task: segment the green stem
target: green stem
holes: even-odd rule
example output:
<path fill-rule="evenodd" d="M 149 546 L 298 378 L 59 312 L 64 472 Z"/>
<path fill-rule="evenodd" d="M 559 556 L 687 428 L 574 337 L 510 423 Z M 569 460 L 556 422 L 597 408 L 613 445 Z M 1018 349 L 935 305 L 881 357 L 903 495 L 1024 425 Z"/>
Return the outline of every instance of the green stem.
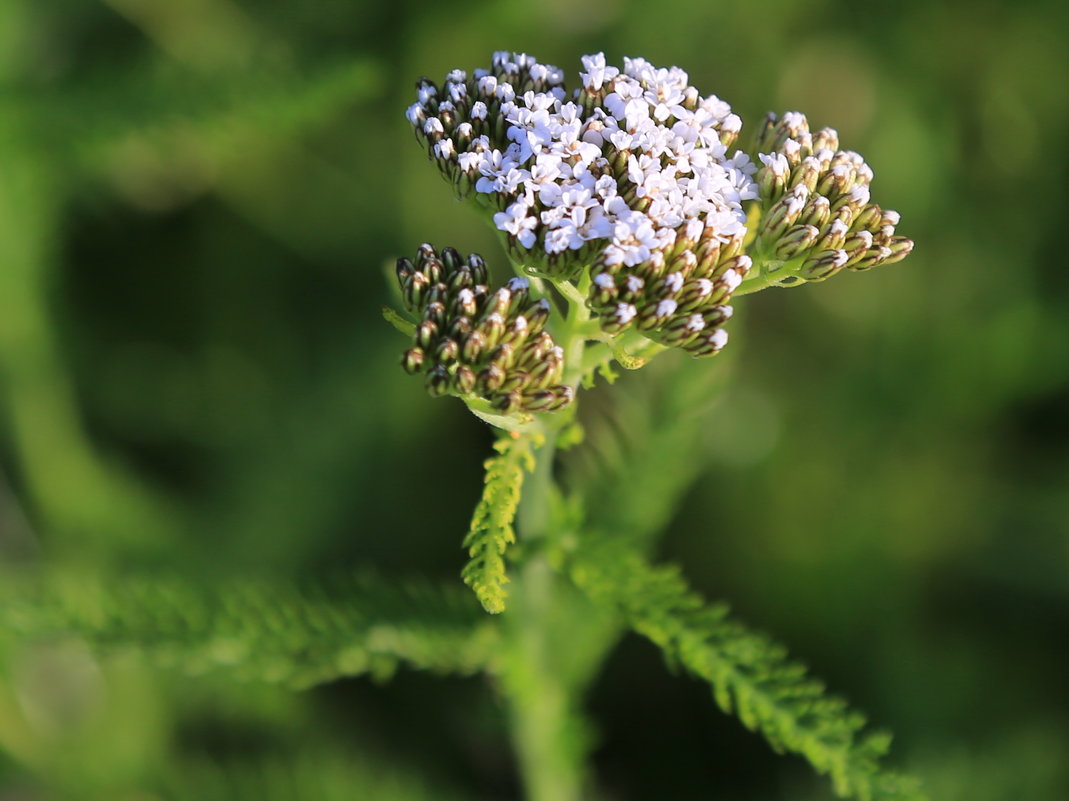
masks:
<path fill-rule="evenodd" d="M 616 623 L 597 613 L 552 566 L 549 554 L 565 532 L 553 530 L 552 510 L 555 488 L 553 476 L 557 432 L 571 420 L 571 411 L 545 419 L 545 443 L 535 452 L 536 465 L 525 485 L 517 517 L 520 541 L 542 545 L 528 550 L 528 558 L 514 574 L 509 606 L 504 615 L 508 647 L 500 678 L 509 706 L 511 728 L 528 801 L 581 801 L 588 773 L 584 761 L 589 747 L 587 728 L 579 709 L 579 698 L 619 632 Z M 563 379 L 576 387 L 581 379 L 589 316 L 584 299 L 586 288 L 562 282 L 556 286 L 569 305 L 569 311 L 557 334 L 570 366 Z"/>

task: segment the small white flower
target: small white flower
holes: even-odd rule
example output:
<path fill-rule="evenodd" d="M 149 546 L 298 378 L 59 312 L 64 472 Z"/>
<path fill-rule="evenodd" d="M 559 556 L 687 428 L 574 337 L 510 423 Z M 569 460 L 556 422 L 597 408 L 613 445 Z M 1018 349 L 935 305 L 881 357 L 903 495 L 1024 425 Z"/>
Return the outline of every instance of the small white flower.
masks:
<path fill-rule="evenodd" d="M 658 317 L 667 317 L 674 313 L 678 307 L 678 303 L 673 299 L 664 299 L 659 302 L 656 308 L 656 313 Z"/>
<path fill-rule="evenodd" d="M 614 316 L 618 323 L 625 325 L 632 321 L 637 314 L 637 309 L 633 304 L 625 303 L 619 303 L 616 308 Z"/>
<path fill-rule="evenodd" d="M 600 273 L 594 277 L 593 281 L 594 285 L 603 290 L 612 290 L 615 286 L 615 282 L 612 276 L 607 273 Z"/>
<path fill-rule="evenodd" d="M 728 333 L 723 329 L 718 328 L 708 337 L 707 342 L 713 346 L 718 351 L 724 348 L 728 341 Z"/>

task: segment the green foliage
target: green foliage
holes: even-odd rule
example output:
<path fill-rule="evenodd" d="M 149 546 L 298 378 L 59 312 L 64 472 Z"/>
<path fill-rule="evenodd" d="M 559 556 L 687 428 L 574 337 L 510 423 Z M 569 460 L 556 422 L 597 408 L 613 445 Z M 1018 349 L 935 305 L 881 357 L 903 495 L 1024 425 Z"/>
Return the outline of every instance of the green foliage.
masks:
<path fill-rule="evenodd" d="M 462 571 L 462 579 L 473 590 L 486 611 L 496 615 L 504 610 L 507 593 L 503 586 L 508 582 L 504 559 L 506 548 L 515 542 L 514 520 L 519 503 L 525 470 L 530 471 L 534 466 L 534 451 L 539 445 L 538 438 L 531 435 L 510 435 L 499 438 L 493 447 L 499 455 L 488 458 L 484 464 L 486 471 L 484 492 L 474 512 L 469 531 L 462 544 L 468 551 L 470 560 Z"/>
<path fill-rule="evenodd" d="M 5 578 L 0 617 L 4 637 L 22 641 L 65 635 L 82 637 L 93 647 L 107 653 L 129 653 L 193 674 L 222 671 L 239 678 L 301 687 L 363 673 L 386 678 L 401 664 L 444 673 L 472 674 L 483 668 L 495 653 L 496 633 L 484 624 L 465 593 L 423 584 L 399 584 L 368 576 L 305 589 L 274 582 L 232 582 L 209 587 L 172 579 L 49 580 L 34 583 Z"/>
<path fill-rule="evenodd" d="M 676 567 L 651 567 L 634 551 L 621 547 L 618 541 L 605 537 L 592 540 L 576 554 L 570 575 L 596 602 L 617 609 L 634 629 L 661 648 L 669 662 L 679 664 L 711 684 L 717 704 L 726 712 L 737 715 L 749 729 L 762 733 L 776 751 L 802 754 L 819 773 L 829 774 L 838 795 L 868 801 L 920 801 L 924 798 L 915 781 L 884 770 L 880 763 L 890 744 L 889 735 L 864 731 L 865 719 L 839 698 L 826 694 L 824 684 L 808 676 L 805 667 L 790 659 L 782 646 L 729 617 L 726 605 L 709 606 L 687 586 Z"/>
<path fill-rule="evenodd" d="M 301 73 L 275 65 L 260 65 L 256 68 L 228 73 L 224 78 L 164 63 L 143 70 L 94 76 L 59 95 L 21 99 L 31 126 L 52 158 L 89 173 L 118 173 L 134 169 L 188 169 L 191 163 L 203 166 L 240 155 L 251 141 L 259 147 L 271 142 L 283 142 L 323 122 L 375 92 L 380 77 L 374 63 L 365 58 L 320 65 Z"/>
<path fill-rule="evenodd" d="M 385 769 L 380 765 L 340 754 L 307 754 L 297 759 L 267 759 L 220 763 L 202 760 L 185 763 L 161 782 L 161 797 L 167 801 L 350 801 L 355 798 L 365 798 L 377 801 L 449 801 L 460 797 L 439 787 L 430 787 L 410 770 Z"/>

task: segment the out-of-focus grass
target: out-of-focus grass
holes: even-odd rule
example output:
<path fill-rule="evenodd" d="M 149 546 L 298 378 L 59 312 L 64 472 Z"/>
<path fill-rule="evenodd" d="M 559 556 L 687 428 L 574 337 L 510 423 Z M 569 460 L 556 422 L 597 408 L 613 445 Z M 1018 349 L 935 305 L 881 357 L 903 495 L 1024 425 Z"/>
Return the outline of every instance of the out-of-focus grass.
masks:
<path fill-rule="evenodd" d="M 940 799 L 1065 798 L 1069 721 L 1060 645 L 1069 615 L 1069 274 L 1065 269 L 1069 13 L 1056 2 L 900 4 L 893 13 L 849 3 L 546 2 L 537 4 L 223 2 L 18 2 L 0 9 L 0 468 L 0 548 L 5 557 L 72 571 L 161 566 L 202 573 L 287 575 L 368 563 L 399 572 L 455 577 L 463 558 L 457 547 L 477 492 L 487 435 L 451 401 L 432 402 L 395 366 L 400 343 L 376 310 L 388 298 L 382 265 L 425 241 L 500 256 L 493 234 L 433 173 L 402 119 L 416 77 L 484 64 L 493 49 L 525 49 L 573 71 L 580 54 L 600 50 L 684 66 L 698 86 L 731 102 L 751 127 L 765 110 L 805 110 L 816 125 L 832 125 L 875 167 L 878 202 L 899 210 L 917 251 L 901 266 L 738 302 L 731 387 L 704 442 L 712 464 L 671 523 L 667 551 L 710 596 L 731 599 L 744 617 L 772 631 L 899 737 L 899 753 Z M 263 689 L 230 692 L 61 649 L 12 654 L 0 694 L 2 786 L 61 798 L 176 797 L 170 779 L 182 764 L 262 764 L 317 752 L 419 766 L 432 784 L 495 799 L 517 796 L 500 714 L 477 684 L 408 676 L 386 688 L 355 680 L 295 697 Z M 590 700 L 601 730 L 598 775 L 614 798 L 770 798 L 817 797 L 805 769 L 774 757 L 732 721 L 719 718 L 699 687 L 665 676 L 653 655 L 626 641 Z"/>

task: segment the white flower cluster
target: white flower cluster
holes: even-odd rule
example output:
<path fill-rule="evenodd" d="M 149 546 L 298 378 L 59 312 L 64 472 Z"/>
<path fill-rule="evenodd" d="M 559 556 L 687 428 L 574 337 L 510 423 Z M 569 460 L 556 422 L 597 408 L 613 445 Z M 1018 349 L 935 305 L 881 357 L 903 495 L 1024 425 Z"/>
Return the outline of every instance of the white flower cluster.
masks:
<path fill-rule="evenodd" d="M 561 71 L 522 54 L 495 53 L 492 70 L 476 70 L 471 80 L 457 70 L 448 77 L 441 93 L 429 81 L 421 84 L 419 101 L 408 110 L 408 118 L 427 140 L 431 152 L 456 183 L 490 199 L 498 209 L 493 222 L 530 261 L 555 263 L 554 256 L 588 247 L 583 256 L 599 255 L 605 264 L 637 265 L 672 247 L 679 238 L 695 242 L 704 235 L 726 243 L 746 230 L 742 201 L 756 198 L 755 166 L 744 152 L 727 153 L 742 125 L 726 103 L 714 96 L 701 97 L 680 68 L 659 69 L 643 59 L 625 59 L 623 71 L 607 65 L 603 53 L 583 57 L 582 88 L 568 94 L 561 85 Z"/>

